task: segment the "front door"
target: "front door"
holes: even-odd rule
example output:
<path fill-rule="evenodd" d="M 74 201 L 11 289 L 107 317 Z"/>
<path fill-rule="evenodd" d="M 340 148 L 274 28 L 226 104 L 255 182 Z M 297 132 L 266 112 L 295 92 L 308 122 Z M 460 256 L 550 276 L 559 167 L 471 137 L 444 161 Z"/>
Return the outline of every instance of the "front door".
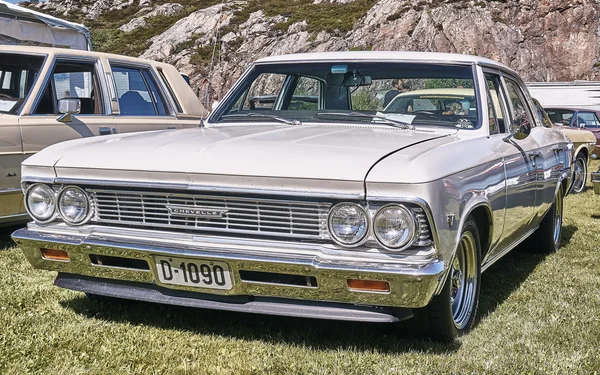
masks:
<path fill-rule="evenodd" d="M 52 73 L 47 79 L 32 108 L 31 113 L 22 115 L 20 121 L 23 140 L 23 151 L 26 157 L 52 144 L 68 140 L 117 133 L 116 122 L 110 114 L 103 90 L 101 66 L 97 59 L 74 59 L 63 60 L 59 58 L 55 63 Z M 81 105 L 80 114 L 74 114 L 69 122 L 59 122 L 58 101 L 63 98 L 80 100 Z"/>
<path fill-rule="evenodd" d="M 18 118 L 16 115 L 0 113 L 0 224 L 2 219 L 19 213 L 22 196 L 20 185 L 20 169 L 22 157 L 21 135 L 18 124 Z M 8 101 L 0 99 L 0 105 Z"/>
<path fill-rule="evenodd" d="M 509 137 L 511 124 L 516 125 L 520 124 L 531 127 L 535 125 L 532 114 L 528 106 L 523 93 L 517 83 L 508 78 L 504 80 L 503 85 L 499 74 L 490 73 L 485 74 L 488 90 L 488 99 L 490 111 L 490 137 L 493 141 L 494 147 L 503 157 L 506 177 L 505 184 L 506 200 L 504 212 L 504 223 L 503 228 L 494 228 L 495 232 L 499 230 L 503 233 L 498 236 L 497 246 L 488 253 L 484 262 L 500 256 L 516 242 L 524 237 L 531 228 L 535 216 L 536 196 L 539 188 L 538 183 L 538 169 L 541 165 L 539 145 L 535 138 L 530 136 L 520 140 Z"/>

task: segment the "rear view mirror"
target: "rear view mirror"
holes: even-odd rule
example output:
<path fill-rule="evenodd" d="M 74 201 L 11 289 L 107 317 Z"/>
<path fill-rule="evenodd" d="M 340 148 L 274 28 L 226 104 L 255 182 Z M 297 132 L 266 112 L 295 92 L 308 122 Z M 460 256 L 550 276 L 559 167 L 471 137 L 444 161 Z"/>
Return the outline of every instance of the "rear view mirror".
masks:
<path fill-rule="evenodd" d="M 370 86 L 372 84 L 372 80 L 371 76 L 361 75 L 359 72 L 355 71 L 353 72 L 346 73 L 342 82 L 342 87 L 346 87 Z"/>

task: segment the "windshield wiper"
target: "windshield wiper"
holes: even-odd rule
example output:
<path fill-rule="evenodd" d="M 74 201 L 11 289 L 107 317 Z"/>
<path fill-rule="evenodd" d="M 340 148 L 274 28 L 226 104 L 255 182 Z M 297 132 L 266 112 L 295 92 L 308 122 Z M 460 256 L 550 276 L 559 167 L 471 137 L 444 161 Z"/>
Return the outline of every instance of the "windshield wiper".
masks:
<path fill-rule="evenodd" d="M 322 112 L 324 113 L 319 113 L 314 117 L 335 116 L 354 117 L 375 119 L 380 120 L 384 123 L 391 126 L 403 129 L 410 129 L 414 130 L 416 128 L 409 123 L 389 118 L 385 116 L 377 115 L 371 115 L 359 112 Z"/>
<path fill-rule="evenodd" d="M 234 118 L 239 117 L 237 118 L 246 117 L 259 117 L 272 119 L 289 125 L 303 125 L 301 121 L 286 118 L 275 115 L 269 114 L 258 113 L 250 112 L 246 112 L 248 113 L 230 114 L 221 116 L 221 118 Z"/>

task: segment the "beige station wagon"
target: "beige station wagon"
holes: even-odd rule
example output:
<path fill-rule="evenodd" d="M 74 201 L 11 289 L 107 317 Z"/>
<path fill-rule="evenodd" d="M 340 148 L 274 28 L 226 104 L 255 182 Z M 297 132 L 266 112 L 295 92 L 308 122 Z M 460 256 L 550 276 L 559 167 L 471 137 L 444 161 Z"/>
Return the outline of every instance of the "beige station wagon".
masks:
<path fill-rule="evenodd" d="M 45 147 L 65 140 L 118 133 L 198 127 L 206 112 L 199 100 L 182 76 L 172 65 L 141 59 L 87 51 L 25 46 L 0 46 L 0 225 L 27 220 L 28 216 L 24 207 L 20 185 L 22 161 Z"/>

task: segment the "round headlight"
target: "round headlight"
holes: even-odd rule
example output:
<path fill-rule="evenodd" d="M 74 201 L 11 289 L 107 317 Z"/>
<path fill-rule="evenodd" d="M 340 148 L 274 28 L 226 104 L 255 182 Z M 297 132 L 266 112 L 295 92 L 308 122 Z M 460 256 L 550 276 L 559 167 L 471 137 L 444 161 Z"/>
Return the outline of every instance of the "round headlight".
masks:
<path fill-rule="evenodd" d="M 414 240 L 416 236 L 416 220 L 413 214 L 405 207 L 398 205 L 389 205 L 379 209 L 374 218 L 373 225 L 373 231 L 378 241 L 386 247 L 394 249 L 399 249 L 405 246 Z"/>
<path fill-rule="evenodd" d="M 334 240 L 343 245 L 349 246 L 356 245 L 364 239 L 368 232 L 369 222 L 367 213 L 361 206 L 351 203 L 342 203 L 333 207 L 329 215 L 329 230 Z"/>
<path fill-rule="evenodd" d="M 60 193 L 58 201 L 59 212 L 64 220 L 73 224 L 78 224 L 85 220 L 89 212 L 89 202 L 86 193 L 81 189 L 77 187 L 67 187 Z"/>
<path fill-rule="evenodd" d="M 54 214 L 56 205 L 55 202 L 55 193 L 49 186 L 42 184 L 37 184 L 29 189 L 26 202 L 28 210 L 33 218 L 40 221 L 44 221 L 50 219 Z"/>

